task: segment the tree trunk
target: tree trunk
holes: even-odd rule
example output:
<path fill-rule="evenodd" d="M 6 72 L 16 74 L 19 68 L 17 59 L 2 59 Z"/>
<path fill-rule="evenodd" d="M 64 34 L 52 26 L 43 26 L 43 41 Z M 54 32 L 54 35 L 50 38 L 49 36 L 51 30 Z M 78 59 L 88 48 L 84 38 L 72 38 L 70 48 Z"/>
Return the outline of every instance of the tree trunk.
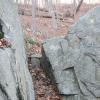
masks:
<path fill-rule="evenodd" d="M 76 9 L 76 14 L 78 12 L 83 2 L 83 0 L 80 0 L 80 1 Z"/>
<path fill-rule="evenodd" d="M 7 40 L 11 42 L 11 47 L 2 49 L 0 47 L 0 100 L 35 100 L 34 95 L 33 87 L 32 85 L 32 81 L 27 65 L 27 60 L 26 58 L 24 45 L 23 34 L 18 17 L 17 9 L 16 8 L 14 4 L 13 0 L 0 0 L 0 23 L 3 27 L 3 29 L 4 35 Z"/>
<path fill-rule="evenodd" d="M 53 6 L 52 0 L 48 0 L 48 6 L 50 15 L 51 13 L 52 18 L 53 28 L 56 29 L 57 29 L 57 22 L 56 17 L 55 10 Z"/>
<path fill-rule="evenodd" d="M 36 18 L 35 20 L 36 12 L 36 0 L 32 0 L 32 29 L 34 33 L 36 30 Z"/>

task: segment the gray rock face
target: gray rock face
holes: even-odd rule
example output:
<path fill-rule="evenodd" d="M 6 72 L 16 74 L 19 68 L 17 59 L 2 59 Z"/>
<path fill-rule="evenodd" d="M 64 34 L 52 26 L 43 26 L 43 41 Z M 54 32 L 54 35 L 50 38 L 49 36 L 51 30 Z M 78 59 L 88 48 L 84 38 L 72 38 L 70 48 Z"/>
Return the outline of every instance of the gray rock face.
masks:
<path fill-rule="evenodd" d="M 11 42 L 11 48 L 7 48 L 3 49 L 0 48 L 0 100 L 35 100 L 34 92 L 33 88 L 32 81 L 29 71 L 27 67 L 27 62 L 25 52 L 23 37 L 23 33 L 20 25 L 20 21 L 19 21 L 16 7 L 12 0 L 0 0 L 0 23 L 3 27 L 3 30 L 5 38 L 10 42 Z"/>
<path fill-rule="evenodd" d="M 14 66 L 15 68 L 14 64 L 15 66 L 14 62 L 15 63 L 14 59 L 15 60 L 11 49 L 6 48 L 4 51 L 4 49 L 0 49 L 0 91 L 1 89 L 0 95 L 1 93 L 5 96 L 1 98 L 3 98 L 4 99 L 0 99 L 1 100 L 17 100 L 16 94 L 17 94 L 16 88 L 17 90 L 18 86 L 17 84 L 16 86 L 15 77 L 16 77 L 13 72 L 14 72 Z"/>
<path fill-rule="evenodd" d="M 42 62 L 46 63 L 47 66 L 44 66 L 44 68 L 48 74 L 53 74 L 48 76 L 50 76 L 50 78 L 54 77 L 55 79 L 53 82 L 56 84 L 60 92 L 60 93 L 64 95 L 63 100 L 100 100 L 100 7 L 97 7 L 89 12 L 84 16 L 80 18 L 78 22 L 69 30 L 68 35 L 67 37 L 63 38 L 59 38 L 48 40 L 43 44 L 43 55 Z"/>

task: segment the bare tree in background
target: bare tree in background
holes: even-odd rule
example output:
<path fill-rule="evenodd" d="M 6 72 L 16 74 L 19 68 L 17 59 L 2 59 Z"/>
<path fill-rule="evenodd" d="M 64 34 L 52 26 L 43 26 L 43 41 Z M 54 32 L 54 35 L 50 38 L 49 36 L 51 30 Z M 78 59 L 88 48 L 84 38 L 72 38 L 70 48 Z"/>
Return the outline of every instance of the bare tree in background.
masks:
<path fill-rule="evenodd" d="M 45 0 L 45 7 L 47 11 L 48 9 L 48 0 Z"/>
<path fill-rule="evenodd" d="M 74 5 L 73 10 L 73 14 L 75 18 L 76 13 L 79 11 L 82 4 L 84 0 L 73 0 L 73 7 Z"/>
<path fill-rule="evenodd" d="M 27 0 L 24 0 L 24 9 L 25 9 L 27 4 Z"/>
<path fill-rule="evenodd" d="M 76 9 L 76 14 L 78 12 L 84 0 L 80 0 L 78 5 Z"/>
<path fill-rule="evenodd" d="M 30 4 L 30 0 L 28 0 L 27 4 L 28 3 L 29 6 Z"/>
<path fill-rule="evenodd" d="M 35 32 L 36 30 L 36 18 L 35 20 L 36 12 L 36 0 L 32 0 L 32 31 Z"/>
<path fill-rule="evenodd" d="M 73 9 L 73 13 L 74 17 L 75 17 L 77 5 L 76 2 L 76 0 L 73 0 L 73 7 L 74 5 Z"/>
<path fill-rule="evenodd" d="M 53 28 L 56 29 L 57 29 L 57 23 L 55 10 L 53 5 L 52 0 L 47 0 L 48 2 L 49 13 L 51 14 L 52 18 Z"/>

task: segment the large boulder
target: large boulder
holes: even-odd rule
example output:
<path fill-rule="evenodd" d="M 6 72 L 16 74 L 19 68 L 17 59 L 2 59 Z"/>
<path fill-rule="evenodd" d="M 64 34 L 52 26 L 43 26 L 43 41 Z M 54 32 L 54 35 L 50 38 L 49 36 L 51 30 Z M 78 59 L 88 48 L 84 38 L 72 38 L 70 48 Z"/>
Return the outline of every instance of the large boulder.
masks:
<path fill-rule="evenodd" d="M 63 38 L 59 38 L 47 40 L 43 45 L 43 47 L 42 51 L 43 57 L 41 61 L 44 66 L 43 67 L 43 68 L 49 76 L 54 84 L 56 84 L 59 90 L 60 94 L 64 95 L 63 96 L 63 100 L 100 100 L 100 7 L 96 7 L 90 11 L 84 16 L 80 18 L 78 22 L 70 29 L 67 36 Z M 45 63 L 46 65 L 46 66 L 44 65 Z"/>
<path fill-rule="evenodd" d="M 35 100 L 34 91 L 32 82 L 32 78 L 31 77 L 28 69 L 26 56 L 25 51 L 24 45 L 23 34 L 18 16 L 17 8 L 14 3 L 13 0 L 0 0 L 0 25 L 2 25 L 2 31 L 4 32 L 4 36 L 8 42 L 9 41 L 11 43 L 11 47 L 7 48 L 6 47 L 2 48 L 0 48 L 0 100 Z"/>

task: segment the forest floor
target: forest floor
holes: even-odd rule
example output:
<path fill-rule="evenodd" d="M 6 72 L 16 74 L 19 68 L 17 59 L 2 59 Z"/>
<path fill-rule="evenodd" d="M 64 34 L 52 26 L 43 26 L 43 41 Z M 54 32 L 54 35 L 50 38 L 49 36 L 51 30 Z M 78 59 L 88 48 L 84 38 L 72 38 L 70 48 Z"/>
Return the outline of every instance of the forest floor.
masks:
<path fill-rule="evenodd" d="M 56 88 L 51 82 L 49 78 L 47 77 L 43 71 L 43 69 L 39 66 L 33 67 L 30 63 L 29 65 L 29 69 L 33 79 L 34 88 L 36 96 L 36 98 L 35 96 L 36 100 L 62 100 L 60 95 L 59 94 L 58 90 Z"/>
<path fill-rule="evenodd" d="M 31 56 L 33 54 L 41 54 L 41 45 L 45 40 L 50 38 L 63 36 L 67 35 L 67 33 L 70 27 L 78 20 L 80 16 L 82 16 L 90 9 L 98 5 L 89 5 L 83 4 L 80 9 L 80 10 L 75 16 L 75 18 L 63 16 L 66 15 L 67 10 L 68 11 L 70 11 L 72 15 L 73 10 L 73 6 L 71 5 L 59 5 L 58 4 L 57 9 L 60 13 L 63 20 L 59 20 L 58 25 L 58 29 L 54 29 L 52 25 L 52 18 L 39 17 L 40 16 L 46 16 L 49 14 L 43 10 L 39 10 L 37 13 L 38 17 L 37 16 L 35 19 L 36 23 L 35 28 L 36 26 L 36 31 L 33 33 L 31 28 L 32 24 L 31 7 L 28 7 L 24 8 L 24 6 L 20 5 L 19 6 L 19 14 L 21 21 L 22 26 L 24 30 L 25 35 L 26 47 L 27 47 L 26 49 L 29 56 Z M 36 96 L 36 100 L 62 100 L 60 96 L 59 94 L 58 96 L 58 92 L 55 87 L 51 84 L 50 80 L 46 77 L 41 67 L 38 66 L 34 68 L 34 67 L 31 66 L 33 65 L 29 65 L 29 69 L 33 78 L 33 80 Z M 36 41 L 37 44 L 30 44 L 27 42 L 33 42 L 32 39 Z"/>

